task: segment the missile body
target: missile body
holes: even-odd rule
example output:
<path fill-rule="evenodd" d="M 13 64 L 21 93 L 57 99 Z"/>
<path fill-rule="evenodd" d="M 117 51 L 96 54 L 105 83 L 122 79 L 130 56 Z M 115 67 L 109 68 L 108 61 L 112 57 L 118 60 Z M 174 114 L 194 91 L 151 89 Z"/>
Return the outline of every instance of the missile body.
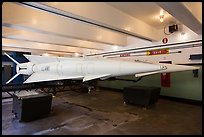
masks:
<path fill-rule="evenodd" d="M 150 72 L 161 70 L 166 68 L 164 66 L 144 63 L 140 63 L 114 60 L 105 59 L 83 58 L 72 58 L 66 60 L 62 59 L 58 59 L 58 60 L 54 62 L 44 63 L 34 64 L 30 63 L 27 68 L 28 75 L 33 74 L 38 74 L 38 79 L 37 77 L 30 79 L 30 78 L 24 82 L 26 83 L 44 81 L 54 80 L 67 79 L 80 79 L 84 81 L 86 81 L 98 78 L 104 79 L 106 78 L 118 76 L 133 75 L 137 73 Z M 26 71 L 20 68 L 19 66 L 17 72 L 21 73 L 21 71 Z M 40 76 L 43 77 L 44 75 L 44 78 L 40 78 Z"/>
<path fill-rule="evenodd" d="M 20 64 L 8 55 L 6 53 L 6 55 L 17 63 L 16 69 L 17 73 L 17 74 L 6 83 L 8 83 L 21 74 L 27 75 L 31 75 L 30 76 L 24 83 L 28 83 L 45 81 L 60 80 L 68 79 L 77 80 L 83 80 L 83 82 L 95 79 L 99 79 L 99 78 L 103 80 L 111 77 L 131 75 L 140 76 L 148 75 L 153 74 L 164 71 L 168 69 L 166 65 L 162 64 L 154 64 L 139 62 L 132 62 L 117 60 L 106 59 L 90 58 L 70 58 L 54 57 L 50 57 L 30 55 L 24 55 L 30 62 Z M 184 65 L 184 70 L 190 70 L 194 69 L 196 68 L 192 67 L 187 66 L 187 69 Z M 176 67 L 179 68 L 178 64 Z"/>
<path fill-rule="evenodd" d="M 67 61 L 62 61 L 50 63 L 40 64 L 33 65 L 32 69 L 34 73 L 48 73 L 61 76 L 77 76 L 81 75 L 85 76 L 90 74 L 93 75 L 98 75 L 109 74 L 112 76 L 116 76 L 133 75 L 137 73 L 148 72 L 156 71 L 158 70 L 162 70 L 162 66 L 161 65 L 147 64 L 143 63 L 127 62 L 108 60 L 90 60 L 77 59 L 73 60 Z"/>

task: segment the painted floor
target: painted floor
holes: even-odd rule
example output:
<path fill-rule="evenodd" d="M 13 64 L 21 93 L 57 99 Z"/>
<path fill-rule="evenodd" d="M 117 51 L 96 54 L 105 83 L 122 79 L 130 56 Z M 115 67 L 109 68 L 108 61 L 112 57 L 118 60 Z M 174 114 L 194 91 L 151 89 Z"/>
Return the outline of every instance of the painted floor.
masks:
<path fill-rule="evenodd" d="M 58 92 L 53 99 L 51 113 L 47 117 L 29 122 L 19 122 L 19 120 L 15 119 L 12 113 L 12 99 L 2 100 L 2 134 L 5 135 L 102 135 L 148 135 L 202 135 L 202 106 L 191 105 L 160 99 L 158 101 L 153 107 L 146 109 L 140 106 L 132 105 L 123 103 L 123 93 L 109 90 L 104 90 L 100 89 L 90 93 L 91 94 L 71 91 L 62 92 Z"/>

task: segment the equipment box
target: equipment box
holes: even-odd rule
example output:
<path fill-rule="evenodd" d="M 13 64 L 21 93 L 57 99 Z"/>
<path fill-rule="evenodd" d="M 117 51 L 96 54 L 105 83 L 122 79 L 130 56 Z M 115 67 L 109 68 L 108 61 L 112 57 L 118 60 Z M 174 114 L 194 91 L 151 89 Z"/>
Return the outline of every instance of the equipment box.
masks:
<path fill-rule="evenodd" d="M 13 108 L 12 112 L 14 113 L 15 117 L 21 121 L 31 121 L 36 119 L 41 118 L 49 114 L 51 109 L 52 99 L 52 95 L 47 93 L 29 92 L 25 91 L 26 92 L 22 93 L 23 91 L 22 91 L 17 94 L 14 94 L 13 99 Z"/>
<path fill-rule="evenodd" d="M 160 93 L 161 88 L 159 87 L 146 87 L 136 86 L 133 86 L 129 87 L 125 87 L 124 90 L 124 95 L 123 93 L 124 101 L 125 103 L 129 103 L 139 105 L 146 107 L 148 107 L 156 103 L 158 100 Z"/>

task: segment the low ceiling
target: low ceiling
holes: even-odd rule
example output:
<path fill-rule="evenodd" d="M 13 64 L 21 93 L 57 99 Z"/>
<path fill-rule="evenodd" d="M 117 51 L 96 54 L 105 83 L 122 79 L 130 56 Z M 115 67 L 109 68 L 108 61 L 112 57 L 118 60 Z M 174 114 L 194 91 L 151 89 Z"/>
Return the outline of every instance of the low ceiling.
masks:
<path fill-rule="evenodd" d="M 170 2 L 172 3 L 164 2 L 25 2 L 21 3 L 15 2 L 4 2 L 2 8 L 2 49 L 5 51 L 16 51 L 31 52 L 34 54 L 40 54 L 47 53 L 56 55 L 67 56 L 83 55 L 95 53 L 98 53 L 109 50 L 117 50 L 117 47 L 126 47 L 138 41 L 155 42 L 160 41 L 164 35 L 163 30 L 164 26 L 174 23 L 184 25 L 194 32 L 195 34 L 202 35 L 202 2 Z M 162 10 L 165 17 L 163 24 L 159 20 L 159 15 Z M 130 42 L 130 37 L 135 42 L 133 43 Z"/>

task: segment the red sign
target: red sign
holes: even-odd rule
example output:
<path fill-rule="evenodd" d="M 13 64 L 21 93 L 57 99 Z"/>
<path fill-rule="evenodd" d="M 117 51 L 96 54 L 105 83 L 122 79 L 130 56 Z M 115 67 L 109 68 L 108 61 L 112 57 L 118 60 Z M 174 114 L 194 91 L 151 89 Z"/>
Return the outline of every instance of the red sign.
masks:
<path fill-rule="evenodd" d="M 161 86 L 164 87 L 170 87 L 170 73 L 161 73 Z"/>
<path fill-rule="evenodd" d="M 169 48 L 165 49 L 163 49 L 153 50 L 147 51 L 147 55 L 154 55 L 165 54 L 169 54 Z"/>
<path fill-rule="evenodd" d="M 130 53 L 124 53 L 119 55 L 121 56 L 119 57 L 123 57 L 130 56 Z"/>
<path fill-rule="evenodd" d="M 165 44 L 169 41 L 168 40 L 167 38 L 163 38 L 162 42 Z"/>

